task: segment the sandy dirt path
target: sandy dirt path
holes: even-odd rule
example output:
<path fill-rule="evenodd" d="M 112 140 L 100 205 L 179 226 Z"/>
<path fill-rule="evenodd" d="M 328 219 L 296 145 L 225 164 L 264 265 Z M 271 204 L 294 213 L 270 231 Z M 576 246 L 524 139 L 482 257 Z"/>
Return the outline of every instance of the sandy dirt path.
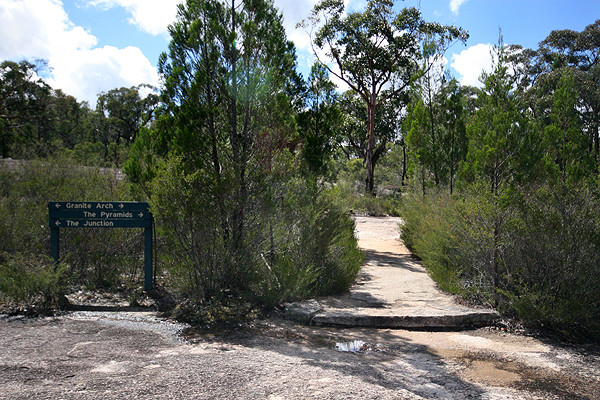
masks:
<path fill-rule="evenodd" d="M 396 218 L 355 217 L 356 233 L 360 247 L 367 257 L 355 283 L 346 294 L 317 299 L 320 309 L 309 318 L 313 325 L 357 326 L 386 328 L 449 329 L 460 329 L 472 326 L 484 326 L 494 322 L 501 316 L 494 310 L 469 307 L 457 303 L 454 297 L 441 291 L 430 277 L 424 267 L 408 250 L 399 237 L 399 225 L 402 219 Z M 316 305 L 307 310 L 316 309 Z"/>

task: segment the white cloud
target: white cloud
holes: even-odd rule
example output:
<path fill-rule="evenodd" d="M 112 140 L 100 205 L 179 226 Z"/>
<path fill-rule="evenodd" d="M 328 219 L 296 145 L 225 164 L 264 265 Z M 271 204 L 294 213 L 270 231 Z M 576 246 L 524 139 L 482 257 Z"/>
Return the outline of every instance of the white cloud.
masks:
<path fill-rule="evenodd" d="M 176 20 L 177 6 L 183 0 L 90 0 L 89 4 L 106 8 L 119 7 L 125 8 L 131 15 L 129 22 L 137 26 L 143 31 L 153 35 L 166 34 L 168 25 L 172 24 Z"/>
<path fill-rule="evenodd" d="M 42 58 L 48 58 L 53 54 L 69 49 L 76 49 L 81 50 L 88 49 L 97 43 L 97 39 L 82 28 L 72 25 L 62 7 L 62 2 L 55 0 L 0 0 L 0 59 L 27 58 L 37 57 Z"/>
<path fill-rule="evenodd" d="M 453 14 L 457 15 L 459 11 L 460 6 L 468 0 L 451 0 L 450 3 L 450 8 Z"/>
<path fill-rule="evenodd" d="M 176 6 L 182 0 L 86 0 L 89 5 L 104 8 L 123 7 L 131 16 L 129 22 L 135 25 L 140 29 L 153 35 L 166 34 L 168 25 L 174 22 L 176 17 Z M 314 59 L 310 45 L 310 36 L 303 28 L 296 28 L 297 24 L 310 16 L 311 11 L 318 0 L 274 0 L 274 5 L 283 15 L 283 24 L 289 39 L 295 43 L 298 54 L 300 67 L 310 68 Z"/>
<path fill-rule="evenodd" d="M 462 85 L 481 86 L 479 79 L 483 71 L 491 72 L 493 63 L 491 52 L 493 48 L 493 46 L 489 44 L 478 44 L 451 56 L 453 61 L 450 65 L 462 76 L 458 79 Z"/>
<path fill-rule="evenodd" d="M 318 0 L 275 0 L 274 4 L 283 16 L 283 23 L 288 39 L 294 42 L 297 50 L 299 71 L 303 74 L 306 79 L 311 67 L 315 60 L 311 46 L 310 36 L 306 29 L 302 28 L 295 28 L 298 23 L 309 18 L 311 12 Z M 310 27 L 306 28 L 310 31 Z"/>
<path fill-rule="evenodd" d="M 166 34 L 168 25 L 173 23 L 176 18 L 177 5 L 183 0 L 87 0 L 88 4 L 99 7 L 107 8 L 120 7 L 124 8 L 131 16 L 129 22 L 137 26 L 142 30 L 153 35 Z M 275 0 L 274 4 L 282 13 L 284 17 L 283 23 L 287 33 L 290 38 L 294 32 L 297 38 L 299 35 L 296 30 L 295 25 L 302 20 L 308 18 L 310 12 L 318 0 Z"/>
<path fill-rule="evenodd" d="M 274 3 L 275 7 L 283 14 L 284 19 L 283 24 L 289 36 L 295 29 L 296 31 L 295 25 L 303 20 L 308 18 L 314 6 L 318 0 L 275 0 Z"/>
<path fill-rule="evenodd" d="M 109 46 L 94 48 L 97 43 L 96 37 L 70 21 L 59 0 L 0 0 L 0 60 L 14 60 L 40 58 L 47 59 L 53 72 L 47 81 L 54 89 L 60 89 L 82 101 L 88 101 L 91 106 L 95 105 L 98 93 L 123 86 L 128 87 L 144 83 L 158 85 L 158 76 L 156 70 L 138 48 L 134 47 L 119 49 Z"/>
<path fill-rule="evenodd" d="M 94 108 L 98 93 L 121 87 L 128 87 L 146 83 L 158 85 L 158 73 L 138 47 L 128 47 L 122 50 L 111 46 L 106 47 L 83 51 L 63 52 L 50 58 L 50 65 L 53 69 L 53 77 L 47 81 L 52 87 L 60 88 L 66 93 L 74 96 L 80 100 L 86 100 Z"/>

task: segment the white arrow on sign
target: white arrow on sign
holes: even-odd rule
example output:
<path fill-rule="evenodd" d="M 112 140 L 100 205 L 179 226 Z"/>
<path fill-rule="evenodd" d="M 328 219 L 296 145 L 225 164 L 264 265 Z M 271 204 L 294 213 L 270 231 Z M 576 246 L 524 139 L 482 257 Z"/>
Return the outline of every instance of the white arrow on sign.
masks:
<path fill-rule="evenodd" d="M 141 218 L 142 218 L 144 214 L 141 212 L 139 214 L 140 219 Z"/>
<path fill-rule="evenodd" d="M 122 209 L 124 206 L 122 203 L 118 205 L 120 206 L 119 207 Z"/>
<path fill-rule="evenodd" d="M 60 208 L 60 204 L 58 203 L 56 203 L 55 206 L 56 208 Z"/>
<path fill-rule="evenodd" d="M 61 225 L 60 221 L 56 221 L 56 226 L 60 226 Z"/>

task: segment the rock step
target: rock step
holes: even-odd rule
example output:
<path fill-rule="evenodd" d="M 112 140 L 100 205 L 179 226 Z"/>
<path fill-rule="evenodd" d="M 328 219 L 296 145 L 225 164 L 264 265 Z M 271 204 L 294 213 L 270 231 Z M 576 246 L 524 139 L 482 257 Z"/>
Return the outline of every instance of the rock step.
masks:
<path fill-rule="evenodd" d="M 470 329 L 493 324 L 501 317 L 495 310 L 474 309 L 458 306 L 448 309 L 436 309 L 416 307 L 392 308 L 350 308 L 346 309 L 324 308 L 315 300 L 307 301 L 288 304 L 285 308 L 285 318 L 306 324 L 320 326 L 368 327 L 377 328 L 398 328 L 426 330 L 430 329 L 435 330 L 444 329 L 455 330 Z"/>

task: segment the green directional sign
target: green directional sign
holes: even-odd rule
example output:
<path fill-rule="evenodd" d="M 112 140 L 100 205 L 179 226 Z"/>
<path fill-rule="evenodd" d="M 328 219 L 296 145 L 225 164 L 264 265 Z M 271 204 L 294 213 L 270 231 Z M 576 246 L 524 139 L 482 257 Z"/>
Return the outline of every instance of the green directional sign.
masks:
<path fill-rule="evenodd" d="M 119 211 L 103 210 L 99 211 L 75 210 L 71 209 L 61 210 L 49 209 L 49 215 L 50 219 L 66 219 L 64 218 L 73 219 L 107 219 L 130 220 L 145 220 L 151 218 L 151 213 L 147 210 L 133 210 Z"/>
<path fill-rule="evenodd" d="M 70 219 L 50 219 L 50 228 L 133 228 L 137 227 L 144 228 L 150 228 L 152 224 L 152 219 L 83 219 Z"/>
<path fill-rule="evenodd" d="M 146 291 L 152 289 L 153 230 L 153 218 L 147 202 L 48 202 L 49 214 L 49 226 L 51 230 L 51 255 L 58 264 L 59 257 L 60 228 L 145 228 L 145 237 L 144 241 L 145 247 L 145 276 L 144 287 Z"/>
<path fill-rule="evenodd" d="M 148 210 L 149 206 L 147 202 L 49 202 L 48 204 L 49 210 L 56 210 L 60 211 L 69 210 L 96 211 L 107 210 L 115 211 Z"/>

